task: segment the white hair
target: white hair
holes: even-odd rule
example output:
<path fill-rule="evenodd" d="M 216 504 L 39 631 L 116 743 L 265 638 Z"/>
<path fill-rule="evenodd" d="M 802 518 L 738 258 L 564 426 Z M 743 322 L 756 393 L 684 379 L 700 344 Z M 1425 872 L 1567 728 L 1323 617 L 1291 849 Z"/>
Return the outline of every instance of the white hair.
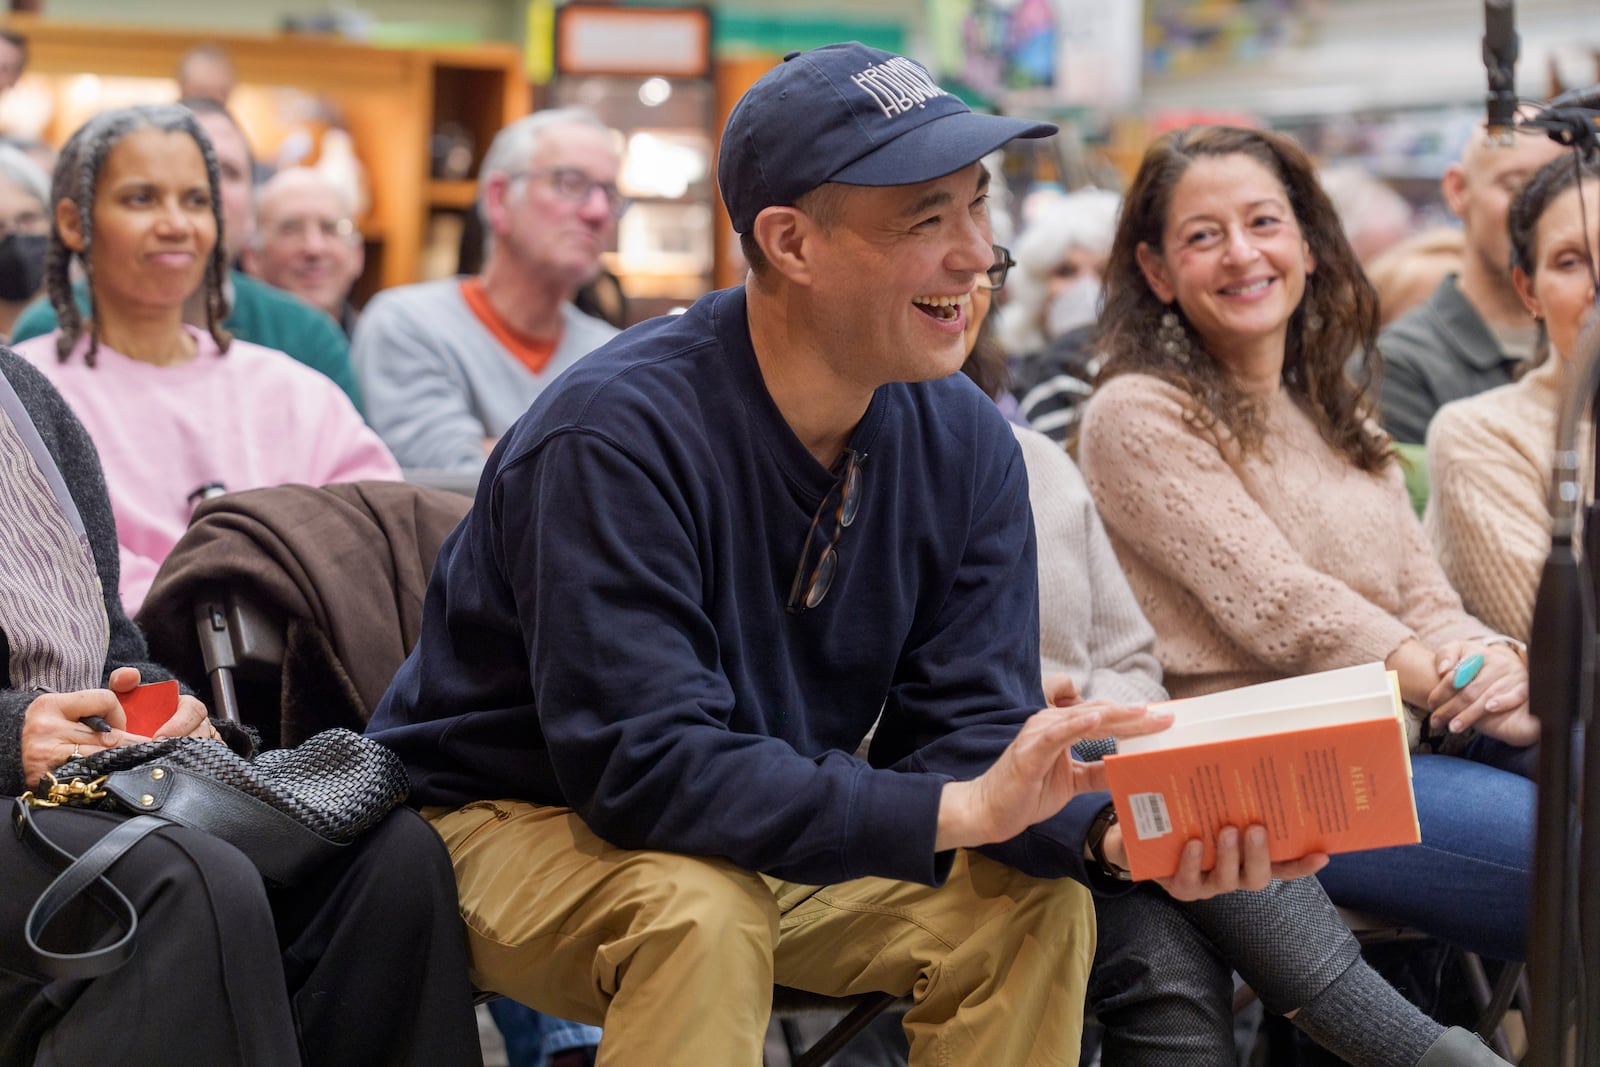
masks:
<path fill-rule="evenodd" d="M 1121 202 L 1121 195 L 1105 190 L 1090 188 L 1064 194 L 1048 204 L 1026 225 L 1012 254 L 1017 264 L 1007 282 L 1008 299 L 996 319 L 996 336 L 1009 354 L 1019 356 L 1041 351 L 1049 341 L 1044 332 L 1044 319 L 1048 304 L 1050 275 L 1072 251 L 1082 249 L 1103 260 L 1109 256 Z"/>
<path fill-rule="evenodd" d="M 586 108 L 570 107 L 542 110 L 516 120 L 498 132 L 485 155 L 480 168 L 477 191 L 477 207 L 481 219 L 486 223 L 484 199 L 489 180 L 496 175 L 512 175 L 526 168 L 543 138 L 554 127 L 578 125 L 588 126 L 615 138 L 616 133 Z"/>
<path fill-rule="evenodd" d="M 39 201 L 42 208 L 48 209 L 50 196 L 50 178 L 26 153 L 11 144 L 0 143 L 0 179 L 8 180 Z"/>
<path fill-rule="evenodd" d="M 346 185 L 330 178 L 323 172 L 313 167 L 297 166 L 280 170 L 254 189 L 254 198 L 259 215 L 262 204 L 270 199 L 273 194 L 286 188 L 311 185 L 325 189 L 332 194 L 337 202 L 340 212 L 353 221 L 357 210 L 355 199 Z M 258 251 L 263 247 L 266 238 L 258 226 L 251 236 L 250 246 Z"/>

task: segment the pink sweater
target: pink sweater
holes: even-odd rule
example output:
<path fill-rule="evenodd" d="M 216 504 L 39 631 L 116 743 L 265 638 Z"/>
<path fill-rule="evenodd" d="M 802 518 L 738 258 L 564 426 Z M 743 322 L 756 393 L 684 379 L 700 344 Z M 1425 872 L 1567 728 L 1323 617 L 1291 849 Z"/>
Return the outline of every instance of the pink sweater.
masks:
<path fill-rule="evenodd" d="M 1242 459 L 1226 453 L 1183 421 L 1183 393 L 1150 375 L 1125 375 L 1099 387 L 1088 406 L 1082 427 L 1081 466 L 1121 563 L 1157 636 L 1156 651 L 1171 695 L 1180 697 L 1382 659 L 1412 635 L 1428 646 L 1490 632 L 1466 612 L 1429 550 L 1396 465 L 1379 475 L 1359 471 L 1323 441 L 1309 417 L 1282 391 L 1270 402 L 1263 448 Z"/>
<path fill-rule="evenodd" d="M 219 482 L 232 491 L 295 482 L 317 485 L 366 479 L 399 480 L 400 467 L 336 384 L 278 351 L 236 340 L 224 356 L 206 332 L 187 326 L 197 343 L 197 357 L 185 364 L 163 368 L 133 360 L 100 344 L 93 369 L 83 361 L 88 337 L 82 338 L 64 364 L 56 358 L 56 332 L 17 344 L 14 349 L 50 379 L 85 426 L 99 452 L 116 521 L 121 558 L 121 596 L 130 615 L 137 611 L 162 560 L 185 530 L 192 507 L 186 496 L 204 483 Z"/>

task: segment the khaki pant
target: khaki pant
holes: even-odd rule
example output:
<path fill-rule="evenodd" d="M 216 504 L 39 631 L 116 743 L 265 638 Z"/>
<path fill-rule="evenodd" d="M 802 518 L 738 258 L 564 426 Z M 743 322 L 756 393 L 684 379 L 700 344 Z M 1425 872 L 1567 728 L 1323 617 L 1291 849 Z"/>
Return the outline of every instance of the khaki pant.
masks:
<path fill-rule="evenodd" d="M 1078 1063 L 1085 987 L 1095 948 L 1095 923 L 1089 892 L 1074 881 L 1034 879 L 976 853 L 961 851 L 941 889 L 871 877 L 818 889 L 753 874 L 720 859 L 615 848 L 593 834 L 572 810 L 498 800 L 424 811 L 450 849 L 469 937 L 473 982 L 551 1014 L 606 1027 L 598 1062 L 605 1067 L 679 1064 L 716 1067 L 758 1067 L 775 983 L 830 996 L 882 990 L 914 996 L 905 1020 L 913 1066 L 1010 1067 Z"/>

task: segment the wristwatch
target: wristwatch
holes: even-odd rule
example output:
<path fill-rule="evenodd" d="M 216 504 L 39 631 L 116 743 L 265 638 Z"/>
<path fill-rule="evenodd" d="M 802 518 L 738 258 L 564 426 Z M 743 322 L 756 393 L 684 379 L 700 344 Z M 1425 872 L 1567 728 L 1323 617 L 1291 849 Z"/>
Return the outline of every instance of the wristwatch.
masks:
<path fill-rule="evenodd" d="M 1111 863 L 1105 855 L 1103 848 L 1104 838 L 1110 826 L 1118 822 L 1116 808 L 1108 803 L 1096 816 L 1091 823 L 1086 836 L 1086 845 L 1090 855 L 1099 865 L 1106 875 L 1116 880 L 1131 881 L 1131 872 L 1127 869 Z"/>

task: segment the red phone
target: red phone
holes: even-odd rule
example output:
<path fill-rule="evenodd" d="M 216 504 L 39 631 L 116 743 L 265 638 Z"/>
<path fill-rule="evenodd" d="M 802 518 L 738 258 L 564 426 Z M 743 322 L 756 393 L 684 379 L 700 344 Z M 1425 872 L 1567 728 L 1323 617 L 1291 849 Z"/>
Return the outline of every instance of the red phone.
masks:
<path fill-rule="evenodd" d="M 150 737 L 176 713 L 179 696 L 179 683 L 175 680 L 158 682 L 142 684 L 130 692 L 116 694 L 127 719 L 126 730 L 131 733 Z"/>

